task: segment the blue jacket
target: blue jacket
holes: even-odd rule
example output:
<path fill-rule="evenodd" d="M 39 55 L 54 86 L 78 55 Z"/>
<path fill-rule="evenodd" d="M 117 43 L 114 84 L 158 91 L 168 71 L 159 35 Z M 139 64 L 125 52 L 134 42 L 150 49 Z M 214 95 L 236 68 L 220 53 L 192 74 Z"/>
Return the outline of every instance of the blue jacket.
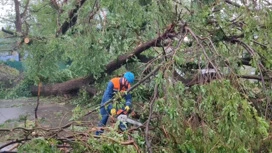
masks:
<path fill-rule="evenodd" d="M 110 99 L 112 98 L 117 91 L 125 91 L 129 89 L 130 88 L 130 84 L 128 82 L 125 78 L 114 78 L 110 80 L 105 91 L 102 99 L 101 106 Z M 131 101 L 132 97 L 130 93 L 128 93 L 125 97 L 126 102 L 126 106 L 131 106 Z M 112 104 L 111 102 L 108 106 L 108 108 L 109 110 L 113 108 Z"/>

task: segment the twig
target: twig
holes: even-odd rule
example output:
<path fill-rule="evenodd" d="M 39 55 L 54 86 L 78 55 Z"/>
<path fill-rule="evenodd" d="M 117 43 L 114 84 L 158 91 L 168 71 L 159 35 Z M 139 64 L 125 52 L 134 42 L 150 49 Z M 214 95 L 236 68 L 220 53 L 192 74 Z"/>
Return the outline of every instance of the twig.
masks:
<path fill-rule="evenodd" d="M 18 140 L 17 138 L 17 140 L 9 142 L 1 146 L 0 145 L 0 150 L 6 147 L 15 143 L 21 143 L 21 142 L 30 140 L 32 139 L 22 139 Z"/>
<path fill-rule="evenodd" d="M 181 27 L 182 30 L 180 31 L 185 33 L 184 34 L 182 37 L 181 35 L 177 45 L 173 51 L 171 52 L 175 52 L 171 54 L 173 54 L 172 59 L 173 60 L 174 59 L 174 55 L 175 55 L 178 49 L 180 49 L 181 43 L 187 35 L 188 34 L 188 30 L 185 30 L 185 28 L 186 24 L 182 26 Z"/>
<path fill-rule="evenodd" d="M 29 129 L 21 127 L 15 127 L 17 128 L 9 129 L 0 129 L 0 131 L 5 132 L 10 132 L 18 130 L 28 131 L 32 131 L 35 129 Z"/>
<path fill-rule="evenodd" d="M 252 42 L 259 45 L 263 48 L 267 49 L 268 48 L 267 45 L 262 44 L 254 40 L 252 40 Z"/>
<path fill-rule="evenodd" d="M 94 15 L 98 12 L 100 7 L 98 1 L 99 0 L 96 0 L 93 5 L 92 10 L 90 13 L 88 20 L 88 22 L 92 21 L 90 20 L 93 19 Z M 102 11 L 103 11 L 103 10 L 102 9 Z"/>
<path fill-rule="evenodd" d="M 37 119 L 38 121 L 38 117 L 37 113 L 39 105 L 40 93 L 40 91 L 42 84 L 43 83 L 39 82 L 38 89 L 37 103 L 35 110 L 35 126 L 37 126 L 37 121 L 38 123 Z"/>
<path fill-rule="evenodd" d="M 141 153 L 140 152 L 138 145 L 134 142 L 133 144 L 136 149 L 137 153 Z"/>
<path fill-rule="evenodd" d="M 256 54 L 255 53 L 254 50 L 250 48 L 247 44 L 242 41 L 238 39 L 234 39 L 231 41 L 236 42 L 238 43 L 246 49 L 252 57 Z"/>
<path fill-rule="evenodd" d="M 164 133 L 165 137 L 168 138 L 169 138 L 169 136 L 164 126 L 164 124 L 161 128 Z"/>
<path fill-rule="evenodd" d="M 189 31 L 197 42 L 199 44 L 203 50 L 203 52 L 206 58 L 215 70 L 220 78 L 222 77 L 220 73 L 217 68 L 210 59 L 206 52 L 204 47 L 199 41 L 197 37 L 194 33 L 189 27 L 185 26 L 185 29 Z"/>
<path fill-rule="evenodd" d="M 152 100 L 150 104 L 150 110 L 148 119 L 146 124 L 145 133 L 146 148 L 146 152 L 151 153 L 152 153 L 152 150 L 150 141 L 148 139 L 149 126 L 151 118 L 153 111 L 153 107 L 156 97 L 157 99 L 158 88 L 158 84 L 156 84 L 154 90 L 154 95 Z"/>
<path fill-rule="evenodd" d="M 265 93 L 267 100 L 265 114 L 265 116 L 267 119 L 268 107 L 271 102 L 270 96 L 268 95 L 267 90 L 265 86 L 264 78 L 262 70 L 265 70 L 265 68 L 263 64 L 259 61 L 258 60 L 257 66 L 260 71 L 262 85 L 263 89 L 265 92 Z M 251 47 L 242 41 L 238 40 L 239 39 L 234 39 L 233 41 L 238 43 L 242 46 L 249 52 L 252 57 L 257 54 Z M 257 55 L 261 56 L 260 54 Z"/>
<path fill-rule="evenodd" d="M 25 5 L 23 13 L 21 13 L 21 18 L 24 18 L 26 15 L 28 8 L 30 0 L 27 0 L 26 3 L 26 5 Z"/>
<path fill-rule="evenodd" d="M 103 136 L 99 136 L 95 135 L 92 137 L 99 138 L 104 138 L 112 141 L 118 143 L 122 145 L 134 145 L 135 140 L 134 142 L 134 140 L 130 140 L 122 142 L 121 142 L 110 137 Z"/>
<path fill-rule="evenodd" d="M 267 92 L 267 90 L 265 86 L 264 78 L 262 70 L 260 65 L 260 61 L 258 65 L 260 72 L 262 85 L 263 89 L 265 92 L 265 93 L 267 100 L 265 112 L 265 117 L 267 120 L 268 111 L 268 107 L 271 102 L 270 97 Z"/>
<path fill-rule="evenodd" d="M 272 76 L 271 78 L 266 78 L 261 76 L 253 75 L 237 75 L 238 78 L 251 79 L 257 80 L 262 81 L 260 80 L 268 81 L 272 80 Z"/>
<path fill-rule="evenodd" d="M 213 49 L 215 54 L 219 57 L 222 57 L 218 52 L 216 49 L 215 45 L 214 44 L 210 38 L 206 37 L 202 39 L 207 39 L 210 43 L 212 47 L 212 49 Z M 224 62 L 225 66 L 228 67 L 229 71 L 234 71 L 229 65 L 229 63 L 231 63 L 227 58 Z"/>
<path fill-rule="evenodd" d="M 161 54 L 160 54 L 156 57 L 155 57 L 145 64 L 146 65 L 144 69 L 142 71 L 140 79 L 142 79 L 142 76 L 146 70 L 147 71 L 152 65 L 152 63 L 153 63 L 161 58 Z M 156 50 L 155 47 L 154 50 Z M 140 65 L 140 67 L 141 67 L 141 66 Z"/>
<path fill-rule="evenodd" d="M 62 117 L 59 123 L 59 128 L 63 122 L 64 118 L 66 117 L 69 112 L 66 112 Z"/>

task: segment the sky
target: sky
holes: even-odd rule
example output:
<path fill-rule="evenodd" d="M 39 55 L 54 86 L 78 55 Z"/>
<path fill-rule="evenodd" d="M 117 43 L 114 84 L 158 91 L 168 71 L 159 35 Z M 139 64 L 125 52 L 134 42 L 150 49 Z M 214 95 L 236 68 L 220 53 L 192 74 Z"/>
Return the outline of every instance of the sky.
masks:
<path fill-rule="evenodd" d="M 13 15 L 14 13 L 14 0 L 0 0 L 0 28 L 4 27 L 5 26 L 7 22 L 4 21 L 4 19 L 7 19 L 7 16 L 12 13 Z M 234 2 L 240 3 L 241 5 L 241 0 L 231 0 Z M 272 0 L 256 0 L 259 1 L 266 1 L 272 3 Z M 248 2 L 253 0 L 246 0 Z M 20 1 L 22 0 L 18 0 Z M 9 21 L 8 23 L 10 23 Z"/>
<path fill-rule="evenodd" d="M 14 7 L 13 2 L 14 4 L 13 0 L 0 0 L 0 28 L 2 28 L 5 24 L 4 25 L 5 21 L 3 24 L 3 19 L 6 19 L 9 14 L 13 12 L 14 12 Z"/>

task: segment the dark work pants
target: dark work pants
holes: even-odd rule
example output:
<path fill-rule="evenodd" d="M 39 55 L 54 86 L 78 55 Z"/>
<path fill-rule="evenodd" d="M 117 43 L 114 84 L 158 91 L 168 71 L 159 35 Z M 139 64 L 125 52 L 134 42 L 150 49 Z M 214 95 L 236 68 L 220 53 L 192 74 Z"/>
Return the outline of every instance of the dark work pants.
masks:
<path fill-rule="evenodd" d="M 106 106 L 101 108 L 100 109 L 100 114 L 102 118 L 99 123 L 98 126 L 98 127 L 102 127 L 106 126 L 107 121 L 109 117 L 110 111 L 108 107 Z M 127 125 L 121 122 L 119 126 L 119 128 L 123 131 L 125 131 L 127 129 Z M 96 131 L 96 135 L 99 135 L 103 133 L 105 131 L 101 129 L 101 130 Z"/>

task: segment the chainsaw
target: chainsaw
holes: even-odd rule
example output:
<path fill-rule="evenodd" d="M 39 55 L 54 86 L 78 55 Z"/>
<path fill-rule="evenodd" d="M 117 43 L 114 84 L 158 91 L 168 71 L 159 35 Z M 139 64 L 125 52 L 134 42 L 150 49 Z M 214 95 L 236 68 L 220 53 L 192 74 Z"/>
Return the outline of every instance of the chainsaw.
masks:
<path fill-rule="evenodd" d="M 119 109 L 116 114 L 117 116 L 117 120 L 119 120 L 121 122 L 125 123 L 129 123 L 133 125 L 137 126 L 139 127 L 144 125 L 140 122 L 134 120 L 128 117 L 128 112 L 124 110 L 120 109 Z"/>

